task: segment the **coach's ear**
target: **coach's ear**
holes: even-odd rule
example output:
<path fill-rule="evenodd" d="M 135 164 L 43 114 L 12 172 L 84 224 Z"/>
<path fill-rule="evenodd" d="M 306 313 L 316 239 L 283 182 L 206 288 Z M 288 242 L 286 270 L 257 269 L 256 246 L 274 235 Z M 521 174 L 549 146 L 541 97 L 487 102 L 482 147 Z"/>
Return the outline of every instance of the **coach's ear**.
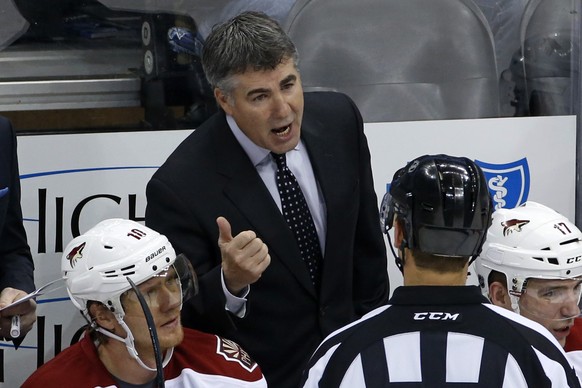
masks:
<path fill-rule="evenodd" d="M 511 303 L 507 289 L 505 285 L 497 281 L 493 281 L 489 286 L 489 298 L 491 302 L 495 305 L 511 310 Z"/>

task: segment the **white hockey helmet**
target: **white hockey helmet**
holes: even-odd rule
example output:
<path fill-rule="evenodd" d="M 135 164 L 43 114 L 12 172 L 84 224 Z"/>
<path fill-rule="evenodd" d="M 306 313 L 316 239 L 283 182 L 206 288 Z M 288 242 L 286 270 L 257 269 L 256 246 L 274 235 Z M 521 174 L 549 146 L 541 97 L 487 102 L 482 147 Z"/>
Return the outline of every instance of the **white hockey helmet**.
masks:
<path fill-rule="evenodd" d="M 488 231 L 483 249 L 476 262 L 476 270 L 480 286 L 484 295 L 488 297 L 488 279 L 492 269 L 505 274 L 507 281 L 507 289 L 513 300 L 511 305 L 515 311 L 517 307 L 516 299 L 525 291 L 528 278 L 551 279 L 569 279 L 582 277 L 582 232 L 564 216 L 553 210 L 536 202 L 529 201 L 513 209 L 498 209 L 494 211 L 492 224 Z"/>
<path fill-rule="evenodd" d="M 166 237 L 151 229 L 134 221 L 119 219 L 108 219 L 99 223 L 85 233 L 73 239 L 67 246 L 63 253 L 61 266 L 63 278 L 66 280 L 67 290 L 72 301 L 85 315 L 90 320 L 87 309 L 87 301 L 100 301 L 121 319 L 125 314 L 120 301 L 120 295 L 132 288 L 126 277 L 128 277 L 136 284 L 140 284 L 164 270 L 175 262 L 176 254 L 172 246 Z"/>
<path fill-rule="evenodd" d="M 153 230 L 134 221 L 122 219 L 109 219 L 99 223 L 82 235 L 75 238 L 68 244 L 62 257 L 61 268 L 63 277 L 66 281 L 68 294 L 74 305 L 80 309 L 95 330 L 106 336 L 124 343 L 130 355 L 144 368 L 151 371 L 160 371 L 145 364 L 141 359 L 136 348 L 134 337 L 129 327 L 124 321 L 125 312 L 121 303 L 121 295 L 132 288 L 129 279 L 137 286 L 155 276 L 176 276 L 180 289 L 182 302 L 197 291 L 197 279 L 189 261 L 182 255 L 177 256 L 172 246 L 166 237 Z M 90 316 L 87 305 L 88 301 L 97 301 L 102 303 L 113 312 L 118 322 L 126 332 L 126 336 L 122 337 L 95 324 Z M 163 366 L 167 365 L 173 355 L 173 347 L 166 352 L 163 362 Z M 150 328 L 150 334 L 155 332 L 155 328 Z"/>

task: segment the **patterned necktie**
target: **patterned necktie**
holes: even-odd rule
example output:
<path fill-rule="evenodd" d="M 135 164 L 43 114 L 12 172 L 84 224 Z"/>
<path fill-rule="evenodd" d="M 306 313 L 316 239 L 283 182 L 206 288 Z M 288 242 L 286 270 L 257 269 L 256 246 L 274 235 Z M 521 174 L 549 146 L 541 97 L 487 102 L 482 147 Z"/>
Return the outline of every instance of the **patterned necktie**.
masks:
<path fill-rule="evenodd" d="M 304 196 L 298 183 L 295 177 L 287 166 L 285 154 L 279 154 L 271 153 L 277 165 L 276 181 L 282 205 L 282 212 L 297 241 L 302 257 L 309 271 L 312 282 L 317 288 L 319 281 L 319 266 L 322 259 L 320 244 L 313 220 Z"/>

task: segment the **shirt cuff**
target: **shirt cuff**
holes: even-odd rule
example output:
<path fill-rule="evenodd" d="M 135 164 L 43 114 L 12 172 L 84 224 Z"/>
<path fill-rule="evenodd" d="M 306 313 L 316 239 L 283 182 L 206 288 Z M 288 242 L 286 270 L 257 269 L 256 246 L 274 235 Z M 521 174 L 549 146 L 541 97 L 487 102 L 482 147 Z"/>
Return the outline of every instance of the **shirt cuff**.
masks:
<path fill-rule="evenodd" d="M 246 307 L 247 297 L 250 291 L 250 286 L 247 285 L 242 291 L 240 296 L 236 296 L 231 293 L 226 286 L 222 269 L 221 270 L 221 280 L 222 288 L 226 298 L 225 310 L 230 312 L 239 318 L 244 318 L 246 314 Z"/>

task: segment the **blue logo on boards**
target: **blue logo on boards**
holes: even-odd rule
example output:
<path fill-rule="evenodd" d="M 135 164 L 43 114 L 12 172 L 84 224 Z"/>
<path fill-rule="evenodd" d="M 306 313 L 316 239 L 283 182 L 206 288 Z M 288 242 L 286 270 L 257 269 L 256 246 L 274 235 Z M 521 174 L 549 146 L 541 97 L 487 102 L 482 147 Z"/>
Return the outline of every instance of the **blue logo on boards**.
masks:
<path fill-rule="evenodd" d="M 484 172 L 488 185 L 489 190 L 493 199 L 495 209 L 504 208 L 514 208 L 527 201 L 530 187 L 530 174 L 527 159 L 523 158 L 514 162 L 503 164 L 493 164 L 475 160 L 475 163 L 479 165 Z"/>

